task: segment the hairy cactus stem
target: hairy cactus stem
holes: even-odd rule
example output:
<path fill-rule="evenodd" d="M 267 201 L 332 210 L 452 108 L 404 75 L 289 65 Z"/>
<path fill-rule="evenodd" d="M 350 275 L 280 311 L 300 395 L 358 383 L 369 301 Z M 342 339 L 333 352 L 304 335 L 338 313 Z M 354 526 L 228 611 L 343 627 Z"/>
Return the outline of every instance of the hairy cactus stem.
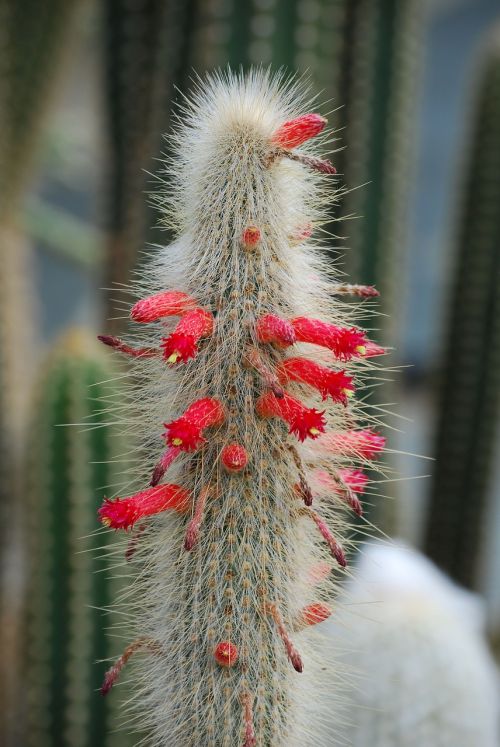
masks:
<path fill-rule="evenodd" d="M 126 498 L 105 501 L 99 512 L 103 524 L 122 531 L 138 526 L 126 554 L 138 570 L 131 590 L 133 630 L 139 642 L 126 650 L 105 682 L 107 689 L 131 654 L 142 646 L 147 654 L 133 661 L 138 673 L 134 707 L 152 732 L 151 743 L 163 747 L 239 747 L 281 747 L 292 744 L 325 744 L 303 709 L 302 687 L 335 675 L 335 667 L 325 667 L 315 628 L 331 614 L 328 603 L 346 560 L 341 544 L 347 535 L 346 502 L 360 515 L 356 494 L 365 488 L 357 460 L 369 465 L 384 447 L 384 439 L 358 421 L 367 405 L 352 406 L 359 363 L 365 372 L 377 350 L 358 326 L 359 309 L 332 296 L 328 265 L 310 240 L 313 226 L 326 220 L 327 180 L 335 168 L 303 145 L 324 131 L 326 119 L 300 110 L 298 92 L 261 71 L 247 75 L 220 74 L 199 87 L 193 102 L 186 104 L 173 137 L 174 156 L 168 161 L 170 192 L 159 197 L 177 237 L 170 248 L 160 248 L 151 269 L 145 270 L 131 315 L 134 326 L 130 342 L 103 340 L 118 352 L 128 352 L 135 382 L 131 388 L 132 430 L 139 435 L 145 463 L 137 473 L 151 484 Z M 322 465 L 335 477 L 326 485 L 314 471 Z M 148 529 L 134 555 L 145 518 Z M 301 636 L 299 653 L 288 631 Z M 351 291 L 360 298 L 371 297 L 372 291 Z M 329 565 L 323 539 L 335 561 Z M 319 511 L 311 509 L 313 494 Z"/>

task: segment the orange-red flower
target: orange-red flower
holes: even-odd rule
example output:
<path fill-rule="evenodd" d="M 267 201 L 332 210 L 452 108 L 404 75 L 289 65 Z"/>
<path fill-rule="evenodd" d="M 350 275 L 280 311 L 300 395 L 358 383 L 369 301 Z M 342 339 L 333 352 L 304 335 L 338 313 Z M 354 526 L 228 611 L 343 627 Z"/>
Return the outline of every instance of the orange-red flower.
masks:
<path fill-rule="evenodd" d="M 126 498 L 106 499 L 98 512 L 100 519 L 105 526 L 115 529 L 128 529 L 140 519 L 170 509 L 182 512 L 186 510 L 189 504 L 190 493 L 180 486 L 173 484 L 167 484 L 156 487 L 151 487 Z"/>
<path fill-rule="evenodd" d="M 315 319 L 304 317 L 297 317 L 291 320 L 297 341 L 315 344 L 330 349 L 339 360 L 349 360 L 353 357 L 365 355 L 367 341 L 363 332 L 355 328 L 339 327 L 330 323 Z"/>
<path fill-rule="evenodd" d="M 302 358 L 289 358 L 285 360 L 280 368 L 280 380 L 284 383 L 289 380 L 296 381 L 307 384 L 319 391 L 325 400 L 329 395 L 333 401 L 346 405 L 348 397 L 352 396 L 355 388 L 353 384 L 353 377 L 346 375 L 345 371 L 333 371 L 308 359 Z"/>
<path fill-rule="evenodd" d="M 163 338 L 161 345 L 165 360 L 170 364 L 185 362 L 189 359 L 195 356 L 198 351 L 197 344 L 201 338 L 209 336 L 213 333 L 214 325 L 214 316 L 200 307 L 186 313 L 179 322 L 174 330 L 167 338 Z"/>
<path fill-rule="evenodd" d="M 206 440 L 203 436 L 203 430 L 208 427 L 221 424 L 225 418 L 224 408 L 218 399 L 210 398 L 203 398 L 190 405 L 183 415 L 176 420 L 164 425 L 166 430 L 165 438 L 168 444 L 184 451 L 192 451 L 200 447 Z"/>
<path fill-rule="evenodd" d="M 324 431 L 326 423 L 323 412 L 319 412 L 312 408 L 307 408 L 300 402 L 286 392 L 282 398 L 277 398 L 272 392 L 268 392 L 257 399 L 256 407 L 257 413 L 263 417 L 278 417 L 287 422 L 290 427 L 290 433 L 295 433 L 301 442 L 308 438 L 316 438 Z"/>

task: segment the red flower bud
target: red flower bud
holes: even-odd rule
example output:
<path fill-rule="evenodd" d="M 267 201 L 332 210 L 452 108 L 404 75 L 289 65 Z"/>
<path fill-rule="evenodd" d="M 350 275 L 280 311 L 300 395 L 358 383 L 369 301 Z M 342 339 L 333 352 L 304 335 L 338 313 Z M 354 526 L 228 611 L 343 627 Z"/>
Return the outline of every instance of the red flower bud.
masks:
<path fill-rule="evenodd" d="M 354 387 L 351 376 L 346 375 L 344 371 L 333 371 L 310 360 L 303 358 L 288 358 L 283 363 L 280 369 L 280 382 L 285 383 L 289 380 L 296 381 L 307 384 L 319 391 L 325 400 L 329 395 L 333 401 L 346 405 L 348 396 L 349 397 L 354 393 Z"/>
<path fill-rule="evenodd" d="M 296 342 L 296 336 L 294 330 L 290 322 L 275 315 L 267 314 L 258 319 L 256 325 L 256 336 L 258 341 L 262 343 L 272 343 L 280 347 L 287 347 Z"/>
<path fill-rule="evenodd" d="M 183 512 L 188 508 L 190 495 L 188 491 L 176 484 L 167 484 L 162 486 L 148 488 L 129 497 L 121 499 L 105 499 L 103 504 L 98 511 L 99 517 L 104 525 L 116 529 L 127 529 L 143 517 L 159 513 L 169 509 Z"/>
<path fill-rule="evenodd" d="M 303 317 L 297 317 L 291 321 L 298 341 L 315 344 L 330 349 L 339 360 L 349 360 L 353 357 L 365 355 L 367 341 L 363 333 L 355 328 L 343 328 L 320 320 Z"/>
<path fill-rule="evenodd" d="M 279 417 L 289 424 L 290 428 L 290 433 L 295 433 L 300 440 L 304 441 L 307 437 L 315 439 L 324 431 L 326 423 L 323 412 L 307 408 L 299 401 L 285 393 L 283 397 L 278 399 L 272 392 L 268 392 L 257 399 L 256 407 L 257 413 L 263 417 Z"/>
<path fill-rule="evenodd" d="M 324 128 L 327 123 L 326 119 L 315 113 L 303 115 L 282 124 L 275 132 L 272 137 L 272 143 L 279 146 L 287 149 L 291 149 L 299 146 L 308 140 L 318 135 Z"/>
<path fill-rule="evenodd" d="M 130 314 L 132 319 L 137 322 L 146 323 L 155 321 L 163 317 L 181 315 L 197 306 L 196 301 L 186 294 L 180 291 L 165 291 L 141 300 L 136 303 L 132 308 Z"/>
<path fill-rule="evenodd" d="M 331 609 L 327 605 L 318 602 L 305 606 L 301 611 L 301 622 L 306 625 L 311 626 L 322 622 L 329 618 L 332 613 Z"/>
<path fill-rule="evenodd" d="M 197 308 L 185 314 L 169 337 L 163 339 L 161 345 L 163 349 L 163 355 L 166 361 L 171 364 L 181 362 L 185 362 L 190 358 L 194 357 L 198 351 L 197 344 L 201 338 L 209 336 L 213 333 L 214 325 L 214 319 L 212 314 L 201 308 Z"/>
<path fill-rule="evenodd" d="M 246 449 L 242 446 L 236 443 L 229 444 L 224 447 L 221 452 L 221 461 L 224 467 L 230 472 L 239 472 L 248 464 L 248 455 Z"/>
<path fill-rule="evenodd" d="M 239 653 L 237 647 L 233 644 L 225 640 L 217 645 L 214 651 L 214 658 L 219 665 L 225 667 L 230 667 L 234 665 L 238 659 Z"/>
<path fill-rule="evenodd" d="M 221 424 L 225 418 L 223 406 L 216 398 L 204 398 L 194 402 L 179 419 L 165 425 L 166 431 L 165 437 L 168 444 L 184 451 L 197 450 L 206 440 L 202 434 L 203 430 L 208 427 Z"/>
<path fill-rule="evenodd" d="M 255 247 L 260 241 L 262 236 L 259 228 L 255 226 L 248 226 L 243 232 L 242 237 L 242 241 L 245 246 L 249 248 Z"/>

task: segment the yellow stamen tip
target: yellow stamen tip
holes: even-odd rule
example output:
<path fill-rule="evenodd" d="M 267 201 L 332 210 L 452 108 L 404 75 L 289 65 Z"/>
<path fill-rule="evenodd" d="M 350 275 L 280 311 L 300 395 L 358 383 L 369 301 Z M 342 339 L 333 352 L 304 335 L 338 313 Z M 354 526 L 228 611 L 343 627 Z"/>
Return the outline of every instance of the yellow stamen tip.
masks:
<path fill-rule="evenodd" d="M 177 351 L 175 351 L 168 357 L 167 362 L 170 363 L 176 363 L 178 358 L 180 357 L 180 353 Z"/>
<path fill-rule="evenodd" d="M 356 347 L 356 352 L 360 354 L 358 355 L 365 355 L 366 351 L 366 347 L 363 345 L 361 345 Z"/>
<path fill-rule="evenodd" d="M 172 444 L 175 446 L 180 446 L 182 443 L 182 439 L 178 438 L 174 438 L 173 440 L 172 438 Z"/>
<path fill-rule="evenodd" d="M 309 429 L 309 433 L 312 435 L 318 435 L 320 432 L 317 428 L 313 427 Z"/>
<path fill-rule="evenodd" d="M 104 526 L 109 527 L 111 526 L 111 519 L 108 517 L 102 517 L 101 521 Z"/>
<path fill-rule="evenodd" d="M 350 389 L 342 389 L 343 392 L 347 398 L 350 398 L 354 396 L 354 391 Z"/>

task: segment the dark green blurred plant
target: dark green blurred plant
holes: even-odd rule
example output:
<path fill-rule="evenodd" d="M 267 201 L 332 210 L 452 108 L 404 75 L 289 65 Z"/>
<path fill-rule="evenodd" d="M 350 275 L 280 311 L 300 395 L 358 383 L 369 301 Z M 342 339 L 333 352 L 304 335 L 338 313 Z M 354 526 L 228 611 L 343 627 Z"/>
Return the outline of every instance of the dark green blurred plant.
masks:
<path fill-rule="evenodd" d="M 43 2 L 0 0 L 0 251 L 2 258 L 0 269 L 0 559 L 0 689 L 3 693 L 0 714 L 0 743 L 18 745 L 13 734 L 17 727 L 14 704 L 19 669 L 17 665 L 20 592 L 18 513 L 20 476 L 28 394 L 33 368 L 36 317 L 34 313 L 32 278 L 31 248 L 24 235 L 20 216 L 22 197 L 33 167 L 43 119 L 60 69 L 61 52 L 71 38 L 70 27 L 80 0 L 47 0 Z"/>
<path fill-rule="evenodd" d="M 347 237 L 346 261 L 350 274 L 381 287 L 384 312 L 397 305 L 406 225 L 407 191 L 411 181 L 411 129 L 414 124 L 424 2 L 417 0 L 192 0 L 185 2 L 178 0 L 107 0 L 106 38 L 113 177 L 112 233 L 108 263 L 108 282 L 125 283 L 145 238 L 144 189 L 146 182 L 142 169 L 157 171 L 152 157 L 161 151 L 160 131 L 168 131 L 169 113 L 176 97 L 175 85 L 188 92 L 196 73 L 230 65 L 234 69 L 261 64 L 283 69 L 286 74 L 306 74 L 312 79 L 313 87 L 331 101 L 331 122 L 338 130 L 338 146 L 343 149 L 334 158 L 345 184 L 352 190 L 343 201 L 342 213 L 361 217 L 332 227 Z M 153 238 L 164 242 L 166 237 L 153 234 Z M 168 151 L 168 139 L 163 148 Z"/>
<path fill-rule="evenodd" d="M 32 747 L 76 747 L 110 745 L 110 711 L 115 701 L 101 698 L 99 690 L 107 663 L 95 663 L 109 656 L 115 649 L 109 636 L 110 618 L 105 615 L 112 593 L 115 598 L 117 581 L 111 580 L 113 552 L 124 552 L 119 548 L 108 555 L 111 534 L 97 531 L 96 511 L 104 488 L 116 482 L 121 452 L 123 448 L 115 402 L 116 388 L 109 383 L 116 374 L 109 364 L 108 357 L 86 330 L 71 330 L 55 348 L 39 381 L 30 434 L 26 503 L 24 508 L 28 571 L 25 659 L 23 667 L 23 695 L 26 705 L 26 744 Z M 127 737 L 123 737 L 118 744 L 125 745 Z"/>
<path fill-rule="evenodd" d="M 500 36 L 498 32 L 485 59 L 479 89 L 457 237 L 456 258 L 439 399 L 435 454 L 436 460 L 427 525 L 426 548 L 429 555 L 456 580 L 469 587 L 476 588 L 488 513 L 488 502 L 494 465 L 500 391 L 500 54 Z"/>

